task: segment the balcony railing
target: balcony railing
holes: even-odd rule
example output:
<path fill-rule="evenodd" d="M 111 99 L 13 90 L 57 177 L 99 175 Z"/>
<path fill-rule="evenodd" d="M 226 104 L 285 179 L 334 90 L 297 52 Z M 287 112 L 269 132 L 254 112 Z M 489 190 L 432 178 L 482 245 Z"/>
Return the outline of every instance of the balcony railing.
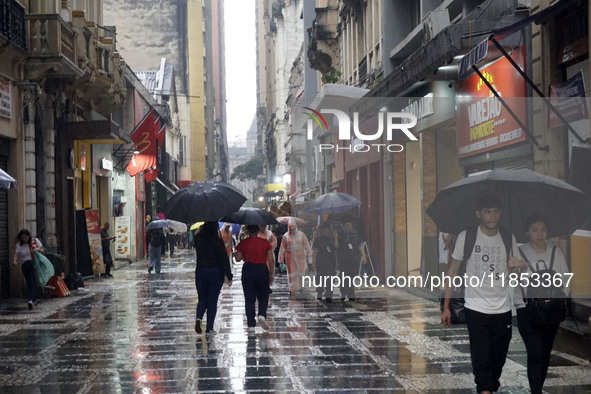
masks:
<path fill-rule="evenodd" d="M 0 0 L 0 34 L 4 35 L 11 42 L 18 47 L 24 50 L 27 49 L 25 29 L 25 10 L 22 5 L 15 0 Z"/>
<path fill-rule="evenodd" d="M 75 65 L 77 64 L 76 53 L 76 36 L 74 30 L 57 14 L 30 14 L 25 17 L 28 34 L 28 45 L 31 57 L 52 57 L 63 56 Z"/>

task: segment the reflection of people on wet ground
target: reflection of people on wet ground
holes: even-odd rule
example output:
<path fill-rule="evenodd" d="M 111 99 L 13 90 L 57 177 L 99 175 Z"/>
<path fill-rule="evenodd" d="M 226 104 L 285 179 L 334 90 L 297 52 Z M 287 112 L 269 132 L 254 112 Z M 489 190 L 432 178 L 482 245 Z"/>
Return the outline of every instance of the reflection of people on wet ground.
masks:
<path fill-rule="evenodd" d="M 255 304 L 258 299 L 258 322 L 264 329 L 268 329 L 268 325 L 266 320 L 270 286 L 273 284 L 275 263 L 272 246 L 267 240 L 258 237 L 259 226 L 255 225 L 249 225 L 245 227 L 249 233 L 249 237 L 243 240 L 237 245 L 235 257 L 236 261 L 244 261 L 242 272 L 242 284 L 245 300 L 245 310 L 249 332 L 253 332 L 256 326 L 255 311 Z M 267 265 L 267 260 L 271 263 L 269 268 Z"/>
<path fill-rule="evenodd" d="M 326 298 L 326 302 L 332 302 L 333 292 L 329 280 L 323 281 L 322 279 L 336 274 L 336 262 L 335 258 L 336 254 L 336 243 L 337 233 L 333 232 L 329 224 L 325 222 L 320 225 L 319 233 L 314 240 L 312 248 L 313 252 L 313 266 L 316 270 L 316 275 L 317 281 L 315 285 L 316 286 L 323 283 L 329 284 L 326 286 L 322 286 L 316 287 L 317 297 L 318 300 L 322 300 L 323 294 Z"/>
<path fill-rule="evenodd" d="M 35 259 L 33 251 L 45 252 L 40 240 L 36 237 L 32 237 L 28 229 L 22 229 L 17 236 L 17 240 L 13 263 L 14 267 L 18 265 L 18 259 L 20 256 L 21 264 L 21 269 L 25 277 L 28 290 L 28 308 L 31 309 L 37 304 L 37 279 L 35 271 Z"/>
<path fill-rule="evenodd" d="M 528 265 L 516 257 L 519 253 L 515 239 L 507 230 L 499 229 L 498 224 L 501 217 L 502 207 L 500 200 L 496 196 L 484 195 L 477 200 L 475 216 L 481 221 L 478 228 L 465 230 L 458 235 L 448 274 L 452 279 L 458 275 L 464 256 L 464 245 L 468 236 L 468 231 L 475 236 L 474 246 L 470 255 L 465 264 L 465 271 L 468 278 L 475 277 L 480 278 L 490 272 L 500 274 L 496 282 L 486 281 L 479 286 L 465 286 L 465 313 L 469 337 L 472 367 L 478 392 L 489 394 L 499 389 L 500 385 L 499 381 L 506 358 L 512 333 L 511 302 L 509 286 L 501 284 L 500 275 L 507 277 L 510 268 L 517 268 Z M 443 312 L 441 318 L 443 324 L 447 327 L 451 327 L 451 317 L 450 304 L 453 288 L 453 281 L 452 286 L 446 288 Z M 482 264 L 483 260 L 488 264 Z"/>
<path fill-rule="evenodd" d="M 527 372 L 531 393 L 536 394 L 542 393 L 542 388 L 547 375 L 553 344 L 560 322 L 552 322 L 542 325 L 536 324 L 530 320 L 524 299 L 527 298 L 527 287 L 521 287 L 515 288 L 514 299 L 514 304 L 517 310 L 518 326 L 520 334 L 525 344 L 527 352 Z M 535 213 L 526 218 L 524 225 L 529 242 L 520 247 L 520 251 L 536 271 L 547 267 L 557 273 L 566 282 L 567 277 L 563 275 L 569 272 L 564 256 L 559 248 L 547 246 L 547 222 L 544 216 Z M 531 265 L 528 268 L 520 271 L 530 277 L 533 272 Z M 564 297 L 568 296 L 570 291 L 568 287 L 563 287 Z"/>
<path fill-rule="evenodd" d="M 289 290 L 290 294 L 294 294 L 302 288 L 302 277 L 306 272 L 308 258 L 313 254 L 306 235 L 302 231 L 298 230 L 295 220 L 291 219 L 288 225 L 288 230 L 284 235 L 281 244 L 279 256 L 279 261 L 287 266 Z"/>
<path fill-rule="evenodd" d="M 335 239 L 335 243 L 338 251 L 338 260 L 341 272 L 346 276 L 352 278 L 358 274 L 360 263 L 367 264 L 367 260 L 364 249 L 365 243 L 360 238 L 358 234 L 353 228 L 352 221 L 348 218 L 344 224 L 344 228 Z M 344 281 L 340 288 L 341 298 L 344 301 L 347 296 L 350 301 L 355 301 L 355 289 L 350 281 Z"/>
<path fill-rule="evenodd" d="M 207 316 L 206 333 L 211 333 L 213 332 L 218 300 L 221 289 L 224 283 L 230 286 L 233 278 L 229 261 L 223 241 L 219 236 L 217 222 L 205 222 L 194 239 L 196 254 L 195 282 L 198 295 L 198 301 L 196 309 L 196 317 L 195 330 L 198 334 L 202 334 L 202 318 L 207 310 Z"/>

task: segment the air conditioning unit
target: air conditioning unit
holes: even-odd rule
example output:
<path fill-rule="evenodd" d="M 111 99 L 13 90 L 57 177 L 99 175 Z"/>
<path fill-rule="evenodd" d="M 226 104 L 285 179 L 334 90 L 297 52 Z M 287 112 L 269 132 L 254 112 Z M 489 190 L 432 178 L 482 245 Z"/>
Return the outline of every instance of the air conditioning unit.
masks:
<path fill-rule="evenodd" d="M 434 10 L 428 13 L 425 17 L 423 21 L 423 25 L 424 41 L 427 42 L 434 38 L 437 34 L 450 25 L 450 21 L 448 9 L 441 9 L 439 10 Z"/>

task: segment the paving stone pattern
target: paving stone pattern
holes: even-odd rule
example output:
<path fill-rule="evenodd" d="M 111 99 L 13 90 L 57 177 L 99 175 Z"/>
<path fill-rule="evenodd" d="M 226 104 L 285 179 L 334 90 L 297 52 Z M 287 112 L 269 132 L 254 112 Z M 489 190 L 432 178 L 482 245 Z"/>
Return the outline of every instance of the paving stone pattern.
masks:
<path fill-rule="evenodd" d="M 87 280 L 85 290 L 73 291 L 69 298 L 44 300 L 30 312 L 24 300 L 8 300 L 0 310 L 0 393 L 138 393 L 251 392 L 322 393 L 341 392 L 450 393 L 475 393 L 471 370 L 467 330 L 462 324 L 446 330 L 440 325 L 438 303 L 394 290 L 374 294 L 369 290 L 359 290 L 361 296 L 354 302 L 341 302 L 336 292 L 333 304 L 318 300 L 310 289 L 292 298 L 288 295 L 285 275 L 278 277 L 271 298 L 268 319 L 269 331 L 257 326 L 255 334 L 247 334 L 240 277 L 241 264 L 233 266 L 236 279 L 231 288 L 224 287 L 220 298 L 215 336 L 199 336 L 194 332 L 196 293 L 194 282 L 194 255 L 189 251 L 181 251 L 177 258 L 164 258 L 162 274 L 147 274 L 145 260 L 114 270 L 115 279 L 99 278 Z M 545 389 L 547 393 L 591 393 L 591 365 L 586 360 L 554 351 Z M 502 375 L 502 393 L 529 393 L 525 365 L 525 349 L 515 328 L 510 353 Z"/>

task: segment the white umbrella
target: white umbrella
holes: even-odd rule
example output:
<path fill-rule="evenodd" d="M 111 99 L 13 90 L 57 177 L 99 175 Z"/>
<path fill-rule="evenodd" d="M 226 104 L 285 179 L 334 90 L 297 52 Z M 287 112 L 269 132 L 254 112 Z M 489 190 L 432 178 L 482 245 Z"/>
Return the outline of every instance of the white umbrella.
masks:
<path fill-rule="evenodd" d="M 187 225 L 184 223 L 178 221 L 167 219 L 169 223 L 169 230 L 171 229 L 175 231 L 177 233 L 183 233 L 187 232 Z"/>
<path fill-rule="evenodd" d="M 14 178 L 1 169 L 0 170 L 0 188 L 2 188 L 12 190 L 16 190 L 17 182 Z"/>

